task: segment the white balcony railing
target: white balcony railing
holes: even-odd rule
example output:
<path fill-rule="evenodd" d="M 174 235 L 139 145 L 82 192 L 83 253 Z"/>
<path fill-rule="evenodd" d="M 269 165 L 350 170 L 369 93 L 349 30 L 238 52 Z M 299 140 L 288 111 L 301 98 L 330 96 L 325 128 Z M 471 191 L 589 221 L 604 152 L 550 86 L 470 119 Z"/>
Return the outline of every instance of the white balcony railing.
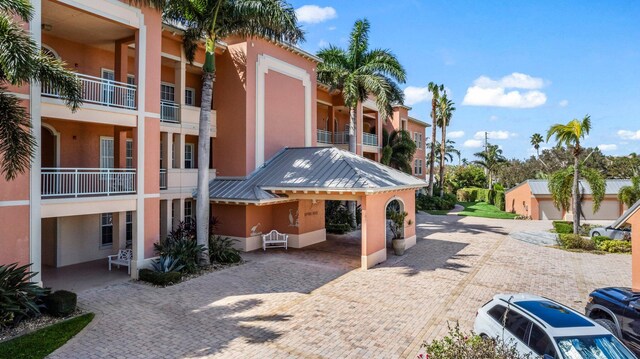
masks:
<path fill-rule="evenodd" d="M 42 168 L 42 198 L 65 197 L 79 197 L 104 196 L 128 194 L 132 194 L 136 192 L 136 169 L 106 168 Z"/>
<path fill-rule="evenodd" d="M 336 144 L 347 144 L 349 141 L 349 135 L 348 131 L 344 131 L 340 132 L 335 132 L 334 135 L 334 139 L 333 143 Z"/>
<path fill-rule="evenodd" d="M 160 189 L 167 189 L 167 170 L 165 169 L 160 169 Z"/>
<path fill-rule="evenodd" d="M 162 122 L 176 123 L 180 123 L 180 105 L 176 103 L 167 101 L 161 101 L 161 109 L 160 118 Z"/>
<path fill-rule="evenodd" d="M 332 142 L 332 133 L 329 131 L 318 129 L 317 132 L 317 141 L 318 143 L 331 144 Z"/>
<path fill-rule="evenodd" d="M 378 140 L 377 135 L 368 133 L 363 133 L 363 143 L 364 145 L 373 146 L 378 146 Z"/>
<path fill-rule="evenodd" d="M 134 85 L 82 74 L 76 74 L 78 79 L 81 83 L 82 87 L 82 98 L 84 103 L 89 103 L 112 107 L 128 109 L 136 109 L 136 86 Z M 49 85 L 45 83 L 42 87 L 42 96 L 60 98 L 60 93 Z"/>

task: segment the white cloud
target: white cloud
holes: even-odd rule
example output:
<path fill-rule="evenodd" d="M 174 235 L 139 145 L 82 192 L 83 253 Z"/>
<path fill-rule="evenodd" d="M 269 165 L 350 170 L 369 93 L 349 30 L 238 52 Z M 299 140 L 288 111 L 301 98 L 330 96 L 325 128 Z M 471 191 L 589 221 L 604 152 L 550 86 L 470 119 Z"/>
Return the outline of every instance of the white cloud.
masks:
<path fill-rule="evenodd" d="M 564 99 L 565 100 L 561 100 L 558 104 L 560 107 L 564 107 L 568 106 L 569 102 L 568 100 Z"/>
<path fill-rule="evenodd" d="M 495 115 L 491 115 L 489 119 L 491 121 L 496 121 L 500 118 L 499 117 Z"/>
<path fill-rule="evenodd" d="M 468 88 L 463 101 L 463 105 L 480 106 L 487 106 L 517 108 L 531 108 L 540 106 L 546 103 L 547 98 L 545 93 L 539 91 L 545 84 L 545 80 L 520 73 L 513 73 L 496 80 L 494 80 L 486 76 L 481 76 L 474 81 L 471 87 Z M 512 90 L 506 91 L 513 88 L 527 90 L 527 91 Z"/>
<path fill-rule="evenodd" d="M 337 27 L 335 26 L 331 26 L 327 28 L 329 29 L 327 30 L 331 31 L 336 30 Z"/>
<path fill-rule="evenodd" d="M 504 140 L 517 136 L 517 134 L 508 131 L 504 131 L 500 130 L 498 131 L 486 131 L 487 136 L 489 139 Z M 474 134 L 474 139 L 480 140 L 485 138 L 485 131 L 479 131 Z"/>
<path fill-rule="evenodd" d="M 418 103 L 425 102 L 430 102 L 432 99 L 432 95 L 427 86 L 423 87 L 409 86 L 404 89 L 405 100 L 404 101 L 405 105 L 411 106 Z M 453 97 L 452 96 L 452 92 L 449 88 L 445 87 L 444 90 L 449 98 Z"/>
<path fill-rule="evenodd" d="M 325 41 L 327 40 L 321 39 L 318 43 L 318 47 L 321 48 L 325 48 L 329 46 L 329 42 Z"/>
<path fill-rule="evenodd" d="M 306 23 L 311 24 L 320 23 L 337 17 L 337 11 L 332 7 L 320 7 L 316 5 L 305 5 L 295 10 L 297 18 L 300 23 Z"/>
<path fill-rule="evenodd" d="M 470 140 L 466 140 L 463 144 L 464 147 L 471 148 L 479 148 L 483 146 L 484 144 L 484 142 L 480 140 L 472 139 L 468 139 Z"/>
<path fill-rule="evenodd" d="M 601 151 L 605 152 L 609 151 L 613 151 L 617 150 L 617 145 L 615 144 L 602 144 L 597 146 Z"/>
<path fill-rule="evenodd" d="M 463 137 L 465 133 L 464 131 L 450 131 L 452 132 L 448 132 L 447 135 L 448 138 L 455 139 Z"/>
<path fill-rule="evenodd" d="M 627 140 L 640 140 L 640 130 L 636 131 L 623 130 L 619 130 L 617 133 L 620 138 Z"/>

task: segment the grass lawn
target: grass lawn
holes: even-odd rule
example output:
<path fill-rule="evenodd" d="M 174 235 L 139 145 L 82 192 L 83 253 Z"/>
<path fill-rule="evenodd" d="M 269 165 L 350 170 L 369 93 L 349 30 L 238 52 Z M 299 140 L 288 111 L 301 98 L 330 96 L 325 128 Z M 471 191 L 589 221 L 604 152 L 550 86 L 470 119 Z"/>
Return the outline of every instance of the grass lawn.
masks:
<path fill-rule="evenodd" d="M 461 202 L 457 204 L 461 204 L 465 209 L 457 214 L 463 216 L 481 217 L 486 218 L 507 219 L 511 219 L 516 218 L 517 214 L 510 213 L 499 210 L 498 208 L 494 206 L 484 202 Z"/>
<path fill-rule="evenodd" d="M 94 317 L 94 313 L 88 313 L 76 318 L 58 323 L 0 344 L 0 359 L 10 358 L 14 359 L 23 358 L 44 358 L 51 353 L 63 345 L 70 339 L 83 329 Z"/>

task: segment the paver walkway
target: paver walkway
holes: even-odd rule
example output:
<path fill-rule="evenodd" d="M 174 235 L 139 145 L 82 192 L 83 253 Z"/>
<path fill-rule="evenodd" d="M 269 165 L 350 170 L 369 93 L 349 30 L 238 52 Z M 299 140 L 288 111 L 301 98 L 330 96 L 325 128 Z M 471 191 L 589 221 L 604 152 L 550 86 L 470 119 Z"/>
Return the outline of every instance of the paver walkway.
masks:
<path fill-rule="evenodd" d="M 359 254 L 347 243 L 338 248 L 339 254 L 328 252 L 332 245 L 322 244 L 311 250 L 270 251 L 246 254 L 249 263 L 161 289 L 130 282 L 83 292 L 79 295 L 80 304 L 95 311 L 99 314 L 89 327 L 51 356 L 55 358 L 95 358 L 106 357 L 141 358 L 192 358 L 211 357 L 234 358 L 381 358 L 414 357 L 422 341 L 446 334 L 447 322 L 459 321 L 463 329 L 471 329 L 476 309 L 496 293 L 524 291 L 548 296 L 582 311 L 589 291 L 596 287 L 608 285 L 628 285 L 630 281 L 630 256 L 574 253 L 527 243 L 510 238 L 508 234 L 515 231 L 546 230 L 550 222 L 497 220 L 469 217 L 419 215 L 417 219 L 419 243 L 402 257 L 390 256 L 387 262 L 368 271 L 359 270 Z"/>

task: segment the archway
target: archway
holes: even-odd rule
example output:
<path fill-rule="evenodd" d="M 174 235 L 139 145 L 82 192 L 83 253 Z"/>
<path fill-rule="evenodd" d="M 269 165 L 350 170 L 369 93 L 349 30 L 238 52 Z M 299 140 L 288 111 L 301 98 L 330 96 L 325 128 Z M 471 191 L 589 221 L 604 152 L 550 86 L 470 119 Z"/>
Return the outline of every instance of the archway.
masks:
<path fill-rule="evenodd" d="M 53 168 L 59 166 L 59 133 L 51 126 L 43 122 L 41 130 L 41 168 Z"/>
<path fill-rule="evenodd" d="M 385 217 L 386 221 L 385 226 L 385 233 L 386 243 L 387 247 L 391 247 L 392 239 L 397 238 L 405 238 L 405 228 L 404 223 L 398 226 L 393 224 L 393 216 L 405 212 L 405 205 L 402 199 L 398 197 L 393 197 L 388 200 L 385 206 Z"/>

